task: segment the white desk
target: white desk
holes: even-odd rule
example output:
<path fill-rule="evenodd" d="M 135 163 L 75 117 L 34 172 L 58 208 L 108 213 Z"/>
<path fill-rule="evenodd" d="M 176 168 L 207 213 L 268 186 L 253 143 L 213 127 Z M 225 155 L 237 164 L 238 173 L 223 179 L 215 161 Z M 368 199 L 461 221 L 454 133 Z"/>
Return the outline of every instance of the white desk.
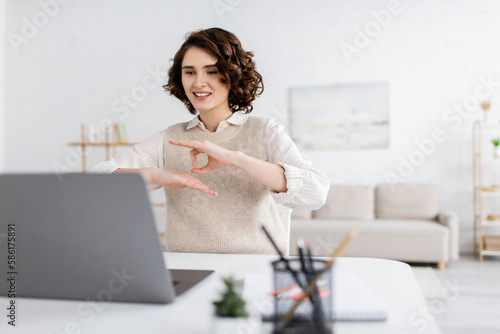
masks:
<path fill-rule="evenodd" d="M 128 333 L 132 334 L 145 333 L 180 334 L 187 333 L 198 334 L 209 333 L 213 310 L 212 301 L 218 298 L 222 285 L 220 276 L 232 274 L 242 278 L 246 272 L 271 272 L 270 262 L 278 258 L 273 256 L 164 253 L 166 260 L 170 268 L 183 269 L 206 269 L 217 270 L 210 277 L 181 296 L 172 304 L 167 305 L 102 302 L 96 311 L 83 301 L 75 301 L 21 298 L 17 298 L 17 327 L 7 326 L 6 308 L 9 299 L 0 296 L 0 309 L 2 309 L 0 320 L 0 333 L 46 334 L 101 333 Z M 346 323 L 335 323 L 335 334 L 357 333 L 384 334 L 429 334 L 440 333 L 435 323 L 427 321 L 422 312 L 425 303 L 409 266 L 395 261 L 359 258 L 339 258 L 336 264 L 336 271 L 354 273 L 389 309 L 389 319 L 384 322 Z M 264 329 L 263 333 L 269 332 Z"/>

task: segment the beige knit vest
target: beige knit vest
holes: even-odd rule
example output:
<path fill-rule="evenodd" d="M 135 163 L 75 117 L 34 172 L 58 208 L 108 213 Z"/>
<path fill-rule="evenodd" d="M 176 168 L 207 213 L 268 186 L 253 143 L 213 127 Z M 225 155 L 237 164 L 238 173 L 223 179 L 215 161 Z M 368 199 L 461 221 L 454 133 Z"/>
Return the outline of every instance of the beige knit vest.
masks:
<path fill-rule="evenodd" d="M 270 195 L 270 189 L 234 167 L 226 167 L 208 173 L 204 175 L 192 174 L 219 194 L 214 197 L 189 188 L 177 189 L 165 189 L 167 208 L 166 249 L 172 252 L 262 254 L 277 254 L 262 230 L 261 225 L 265 226 L 281 250 L 285 252 L 286 236 L 274 199 Z M 227 149 L 242 152 L 257 159 L 266 160 L 266 132 L 268 120 L 249 116 L 243 125 L 231 125 L 222 131 L 214 132 L 203 131 L 197 126 L 186 131 L 187 123 L 180 123 L 167 128 L 164 145 L 165 170 L 176 172 L 190 172 L 192 165 L 188 148 L 172 145 L 168 142 L 169 138 L 183 141 L 196 140 L 207 140 Z M 207 164 L 206 154 L 199 154 L 198 159 L 198 168 Z"/>

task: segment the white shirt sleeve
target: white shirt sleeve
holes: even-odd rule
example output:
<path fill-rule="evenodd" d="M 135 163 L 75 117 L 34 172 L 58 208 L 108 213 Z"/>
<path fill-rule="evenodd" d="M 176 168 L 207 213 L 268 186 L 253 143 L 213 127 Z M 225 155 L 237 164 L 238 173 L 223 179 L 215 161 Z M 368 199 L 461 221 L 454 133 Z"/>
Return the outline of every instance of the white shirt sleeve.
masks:
<path fill-rule="evenodd" d="M 275 199 L 276 203 L 284 205 L 291 208 L 299 208 L 313 210 L 319 209 L 325 203 L 327 194 L 330 186 L 329 181 L 324 174 L 312 167 L 311 161 L 302 155 L 287 133 L 284 131 L 283 126 L 279 125 L 271 119 L 268 124 L 267 133 L 267 161 L 282 166 L 285 170 L 285 175 L 288 189 L 286 193 L 277 193 L 271 189 L 271 196 Z"/>
<path fill-rule="evenodd" d="M 111 173 L 120 168 L 144 168 L 155 167 L 163 169 L 163 131 L 159 131 L 140 144 L 134 145 L 133 149 L 126 151 L 119 156 L 108 161 L 102 163 L 93 168 L 90 172 L 97 173 Z M 148 189 L 153 190 L 160 188 L 160 186 L 152 185 L 148 185 Z"/>

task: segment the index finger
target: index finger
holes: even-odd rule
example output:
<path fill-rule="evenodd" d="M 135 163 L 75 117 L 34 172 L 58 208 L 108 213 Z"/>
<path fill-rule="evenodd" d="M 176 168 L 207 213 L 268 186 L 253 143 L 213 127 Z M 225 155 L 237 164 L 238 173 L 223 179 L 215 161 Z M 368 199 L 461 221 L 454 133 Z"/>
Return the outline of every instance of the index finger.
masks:
<path fill-rule="evenodd" d="M 169 139 L 169 142 L 174 145 L 186 147 L 191 148 L 196 148 L 196 141 L 178 141 L 173 139 Z"/>

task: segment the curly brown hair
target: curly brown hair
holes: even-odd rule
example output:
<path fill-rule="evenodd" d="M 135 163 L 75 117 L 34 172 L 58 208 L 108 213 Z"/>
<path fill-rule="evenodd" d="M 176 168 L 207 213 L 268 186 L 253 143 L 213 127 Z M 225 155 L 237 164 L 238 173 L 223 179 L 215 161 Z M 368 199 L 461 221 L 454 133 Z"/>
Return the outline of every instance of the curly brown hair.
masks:
<path fill-rule="evenodd" d="M 190 33 L 181 47 L 175 55 L 172 65 L 168 73 L 169 78 L 167 84 L 163 86 L 165 90 L 183 102 L 191 113 L 196 115 L 196 111 L 186 95 L 182 83 L 182 61 L 187 50 L 192 47 L 200 48 L 217 59 L 216 65 L 222 77 L 220 81 L 229 87 L 229 106 L 233 112 L 239 111 L 245 113 L 250 113 L 253 109 L 252 102 L 263 92 L 264 88 L 262 77 L 256 70 L 255 62 L 252 59 L 254 55 L 253 52 L 244 50 L 238 38 L 232 33 L 219 28 L 211 28 Z"/>

